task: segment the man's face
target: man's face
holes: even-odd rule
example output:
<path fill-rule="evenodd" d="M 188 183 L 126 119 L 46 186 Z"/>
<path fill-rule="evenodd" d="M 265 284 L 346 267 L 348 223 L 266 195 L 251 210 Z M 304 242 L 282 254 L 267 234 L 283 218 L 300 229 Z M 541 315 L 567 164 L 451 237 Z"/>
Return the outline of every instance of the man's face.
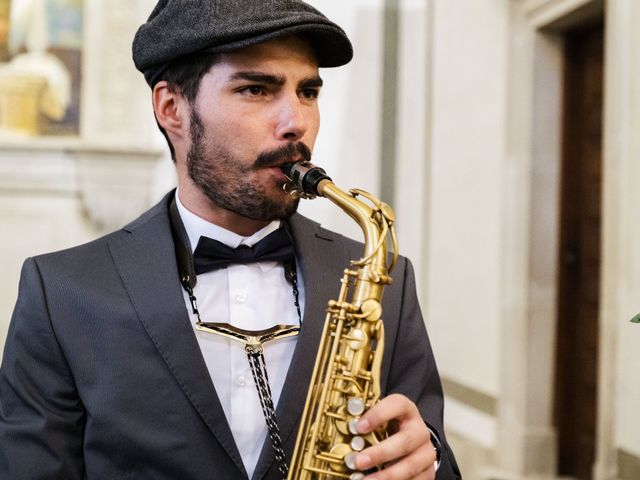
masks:
<path fill-rule="evenodd" d="M 286 179 L 278 167 L 285 163 L 301 160 L 309 160 L 319 128 L 318 94 L 321 86 L 317 63 L 309 44 L 296 37 L 287 37 L 223 55 L 203 78 L 191 114 L 190 125 L 191 143 L 187 157 L 187 169 L 189 177 L 213 205 L 250 219 L 266 221 L 289 216 L 297 209 L 297 202 L 281 189 Z"/>

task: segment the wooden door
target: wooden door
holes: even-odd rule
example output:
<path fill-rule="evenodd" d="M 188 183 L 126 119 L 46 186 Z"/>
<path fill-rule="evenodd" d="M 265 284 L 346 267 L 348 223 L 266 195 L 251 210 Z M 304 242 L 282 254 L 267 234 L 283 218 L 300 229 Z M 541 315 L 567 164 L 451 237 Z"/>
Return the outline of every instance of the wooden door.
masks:
<path fill-rule="evenodd" d="M 558 435 L 558 473 L 582 480 L 590 480 L 595 456 L 598 344 L 598 323 L 600 284 L 601 196 L 602 174 L 603 29 L 601 25 L 567 33 L 565 52 L 564 116 L 560 246 L 555 401 L 555 419 Z"/>

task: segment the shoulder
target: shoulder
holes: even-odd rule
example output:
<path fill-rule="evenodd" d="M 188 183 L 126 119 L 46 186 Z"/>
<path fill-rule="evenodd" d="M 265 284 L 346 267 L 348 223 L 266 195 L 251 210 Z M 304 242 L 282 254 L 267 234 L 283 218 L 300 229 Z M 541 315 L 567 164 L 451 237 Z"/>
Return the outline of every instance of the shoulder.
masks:
<path fill-rule="evenodd" d="M 157 234 L 170 234 L 168 215 L 168 205 L 174 192 L 170 192 L 157 204 L 129 224 L 118 230 L 84 244 L 54 252 L 43 254 L 27 259 L 24 265 L 35 266 L 42 276 L 71 274 L 76 277 L 84 273 L 89 277 L 104 269 L 111 261 L 110 245 L 120 243 L 137 233 L 149 235 L 150 241 Z"/>

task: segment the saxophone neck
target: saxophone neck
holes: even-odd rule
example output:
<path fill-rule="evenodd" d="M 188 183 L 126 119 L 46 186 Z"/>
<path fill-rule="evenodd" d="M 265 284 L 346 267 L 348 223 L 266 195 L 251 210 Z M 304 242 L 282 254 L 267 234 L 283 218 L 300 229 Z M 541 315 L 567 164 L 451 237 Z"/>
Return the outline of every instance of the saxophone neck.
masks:
<path fill-rule="evenodd" d="M 386 256 L 387 252 L 386 243 L 386 237 L 389 230 L 386 219 L 383 215 L 379 215 L 376 208 L 360 200 L 356 195 L 354 189 L 349 193 L 345 192 L 330 181 L 325 181 L 322 186 L 322 190 L 319 193 L 324 197 L 328 199 L 338 206 L 356 222 L 362 231 L 364 239 L 364 251 L 363 258 L 355 263 L 372 263 L 379 267 L 384 267 L 386 270 L 387 261 Z M 356 193 L 361 194 L 361 190 Z"/>
<path fill-rule="evenodd" d="M 295 195 L 306 198 L 313 198 L 317 195 L 325 197 L 341 208 L 346 213 L 357 223 L 363 232 L 365 248 L 363 259 L 352 262 L 359 267 L 369 263 L 382 273 L 390 272 L 393 268 L 397 259 L 397 241 L 393 224 L 395 220 L 395 215 L 391 207 L 366 191 L 353 189 L 347 193 L 335 185 L 323 169 L 308 162 L 298 162 L 280 167 L 290 180 L 290 184 L 285 185 L 285 189 Z M 388 268 L 386 239 L 390 235 L 393 245 L 393 259 Z M 363 201 L 360 197 L 365 198 L 368 202 Z"/>

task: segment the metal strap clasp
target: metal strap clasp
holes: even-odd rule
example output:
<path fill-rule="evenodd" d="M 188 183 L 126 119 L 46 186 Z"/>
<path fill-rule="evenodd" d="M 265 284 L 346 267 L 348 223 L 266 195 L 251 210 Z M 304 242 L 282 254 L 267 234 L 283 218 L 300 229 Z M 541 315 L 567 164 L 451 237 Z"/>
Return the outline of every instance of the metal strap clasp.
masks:
<path fill-rule="evenodd" d="M 264 344 L 272 340 L 277 339 L 295 336 L 299 334 L 300 327 L 292 325 L 276 325 L 267 329 L 254 331 L 239 328 L 227 323 L 204 322 L 198 321 L 195 327 L 197 331 L 217 334 L 244 343 L 246 353 L 261 352 Z"/>

